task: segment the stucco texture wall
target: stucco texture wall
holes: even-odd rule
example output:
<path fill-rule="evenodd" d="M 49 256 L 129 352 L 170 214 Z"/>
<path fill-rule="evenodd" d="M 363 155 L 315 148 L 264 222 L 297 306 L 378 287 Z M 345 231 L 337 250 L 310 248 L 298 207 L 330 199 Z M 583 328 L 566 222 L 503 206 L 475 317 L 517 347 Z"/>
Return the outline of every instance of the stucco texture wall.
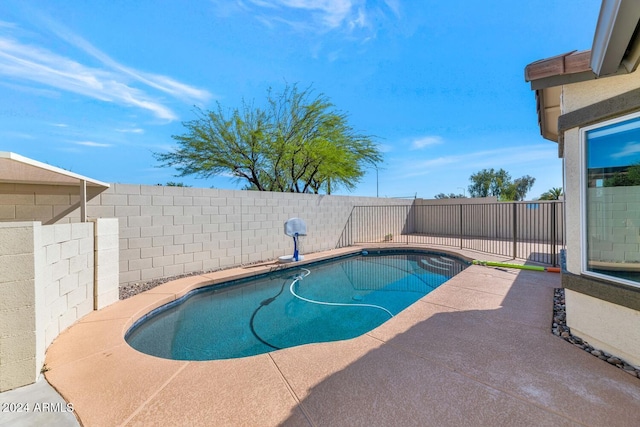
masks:
<path fill-rule="evenodd" d="M 569 290 L 565 290 L 567 323 L 571 328 L 573 334 L 580 337 L 596 348 L 603 350 L 622 358 L 634 366 L 640 366 L 640 328 L 636 327 L 640 324 L 640 312 L 580 293 Z"/>
<path fill-rule="evenodd" d="M 600 188 L 590 188 L 583 192 L 581 181 L 584 170 L 582 141 L 579 127 L 566 130 L 564 137 L 564 159 L 567 259 L 567 270 L 578 277 L 582 274 L 583 250 L 586 246 L 583 240 L 581 225 L 585 220 L 584 213 L 588 213 L 590 240 L 590 257 L 614 263 L 625 262 L 638 262 L 638 228 L 629 223 L 638 219 L 638 203 L 635 199 L 636 187 Z M 625 359 L 636 366 L 640 365 L 640 353 L 638 331 L 640 316 L 638 311 L 567 288 L 566 296 L 567 324 L 573 333 L 595 346 Z M 640 86 L 640 72 L 565 85 L 562 89 L 561 113 L 566 114 L 636 89 Z M 587 206 L 587 212 L 583 211 L 585 192 L 591 195 L 591 200 L 606 200 L 608 206 Z M 603 284 L 593 286 L 605 288 L 611 285 Z M 615 234 L 615 243 L 611 238 Z M 630 190 L 635 193 L 630 197 Z"/>

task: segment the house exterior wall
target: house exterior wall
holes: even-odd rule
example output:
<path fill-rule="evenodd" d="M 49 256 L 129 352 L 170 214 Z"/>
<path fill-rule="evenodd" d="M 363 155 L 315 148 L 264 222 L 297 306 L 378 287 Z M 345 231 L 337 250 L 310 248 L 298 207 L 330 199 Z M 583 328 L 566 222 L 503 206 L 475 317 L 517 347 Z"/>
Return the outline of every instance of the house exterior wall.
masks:
<path fill-rule="evenodd" d="M 567 323 L 574 333 L 597 347 L 624 358 L 630 363 L 640 366 L 640 349 L 638 345 L 640 326 L 640 288 L 611 282 L 582 274 L 582 266 L 585 247 L 581 225 L 585 219 L 582 197 L 585 193 L 581 187 L 581 175 L 585 166 L 582 161 L 580 127 L 575 127 L 564 131 L 564 152 L 567 264 L 567 273 L 563 275 L 563 285 L 566 289 Z M 561 113 L 565 114 L 585 108 L 602 101 L 610 100 L 640 87 L 640 72 L 565 85 L 562 89 Z M 589 195 L 594 196 L 596 191 L 609 202 L 597 213 L 592 206 L 587 214 L 591 226 L 590 233 L 614 234 L 614 225 L 609 219 L 617 216 L 616 210 L 624 210 L 624 218 L 637 215 L 640 206 L 634 195 L 629 194 L 633 187 L 617 187 L 613 188 L 588 188 Z M 593 245 L 591 254 L 615 262 L 624 261 L 638 262 L 639 241 L 637 228 L 625 227 L 618 230 L 617 238 L 623 233 L 624 244 L 611 244 Z M 615 118 L 604 111 L 602 122 Z"/>
<path fill-rule="evenodd" d="M 578 275 L 581 271 L 581 254 L 580 249 L 582 242 L 582 237 L 580 229 L 582 204 L 580 182 L 580 177 L 583 166 L 580 151 L 580 135 L 579 128 L 574 128 L 565 132 L 564 140 L 565 160 L 566 213 L 567 233 L 567 270 Z M 629 74 L 582 82 L 563 86 L 561 108 L 562 114 L 566 114 L 635 89 L 640 88 L 640 71 Z"/>
<path fill-rule="evenodd" d="M 565 132 L 564 164 L 565 188 L 565 218 L 566 240 L 567 253 L 566 257 L 567 265 L 567 271 L 576 274 L 580 274 L 582 261 L 581 254 L 582 241 L 581 224 L 582 219 L 581 194 L 582 190 L 580 186 L 581 180 L 581 157 L 579 141 L 579 129 L 575 128 Z"/>
<path fill-rule="evenodd" d="M 640 87 L 640 76 L 637 71 L 633 73 L 617 75 L 612 77 L 598 79 L 564 85 L 562 89 L 562 100 L 561 105 L 562 115 L 576 110 L 616 96 Z"/>
<path fill-rule="evenodd" d="M 567 320 L 573 334 L 588 342 L 594 347 L 600 349 L 624 359 L 629 363 L 636 366 L 640 366 L 640 311 L 635 310 L 578 292 L 567 289 L 565 293 L 566 311 Z"/>

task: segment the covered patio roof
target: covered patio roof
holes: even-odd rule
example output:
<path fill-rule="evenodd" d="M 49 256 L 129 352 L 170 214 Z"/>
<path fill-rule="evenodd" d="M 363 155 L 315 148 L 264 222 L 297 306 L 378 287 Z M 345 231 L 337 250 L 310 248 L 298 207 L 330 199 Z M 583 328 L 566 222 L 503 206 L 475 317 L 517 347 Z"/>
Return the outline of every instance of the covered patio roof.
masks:
<path fill-rule="evenodd" d="M 81 221 L 86 222 L 87 187 L 91 188 L 94 195 L 107 189 L 111 186 L 106 183 L 77 174 L 66 170 L 24 157 L 12 152 L 0 152 L 0 183 L 40 185 L 67 186 L 79 187 L 80 203 Z"/>
<path fill-rule="evenodd" d="M 0 182 L 42 185 L 79 185 L 84 181 L 87 186 L 109 188 L 109 184 L 80 175 L 66 170 L 27 158 L 12 152 L 0 152 Z"/>

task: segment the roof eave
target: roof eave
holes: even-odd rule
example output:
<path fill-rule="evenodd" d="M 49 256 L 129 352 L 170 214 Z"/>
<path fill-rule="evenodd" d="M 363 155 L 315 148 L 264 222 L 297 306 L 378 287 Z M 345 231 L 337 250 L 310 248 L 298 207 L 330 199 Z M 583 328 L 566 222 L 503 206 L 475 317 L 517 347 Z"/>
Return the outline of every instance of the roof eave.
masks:
<path fill-rule="evenodd" d="M 11 183 L 46 185 L 77 185 L 84 181 L 88 187 L 96 187 L 104 191 L 111 186 L 107 183 L 93 179 L 50 165 L 31 159 L 22 156 L 12 152 L 0 152 L 0 162 L 6 162 L 5 167 L 0 170 L 0 182 Z"/>
<path fill-rule="evenodd" d="M 640 3 L 636 0 L 603 0 L 593 41 L 590 65 L 595 75 L 599 77 L 620 73 L 621 65 L 626 65 L 626 71 L 630 73 L 634 69 L 628 69 L 629 64 L 624 64 L 623 60 L 634 38 L 640 17 Z M 635 69 L 637 63 L 630 66 Z"/>

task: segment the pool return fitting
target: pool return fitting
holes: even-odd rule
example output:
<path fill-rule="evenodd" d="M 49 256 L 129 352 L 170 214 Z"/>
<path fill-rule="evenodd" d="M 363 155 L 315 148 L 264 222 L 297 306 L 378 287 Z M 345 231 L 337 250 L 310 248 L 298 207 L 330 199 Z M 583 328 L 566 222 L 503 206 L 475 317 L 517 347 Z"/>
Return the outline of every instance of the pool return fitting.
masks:
<path fill-rule="evenodd" d="M 497 262 L 489 261 L 473 260 L 472 264 L 476 265 L 496 267 L 511 268 L 525 270 L 536 271 L 549 272 L 560 273 L 560 267 L 549 267 L 528 265 L 524 265 L 508 263 Z"/>

